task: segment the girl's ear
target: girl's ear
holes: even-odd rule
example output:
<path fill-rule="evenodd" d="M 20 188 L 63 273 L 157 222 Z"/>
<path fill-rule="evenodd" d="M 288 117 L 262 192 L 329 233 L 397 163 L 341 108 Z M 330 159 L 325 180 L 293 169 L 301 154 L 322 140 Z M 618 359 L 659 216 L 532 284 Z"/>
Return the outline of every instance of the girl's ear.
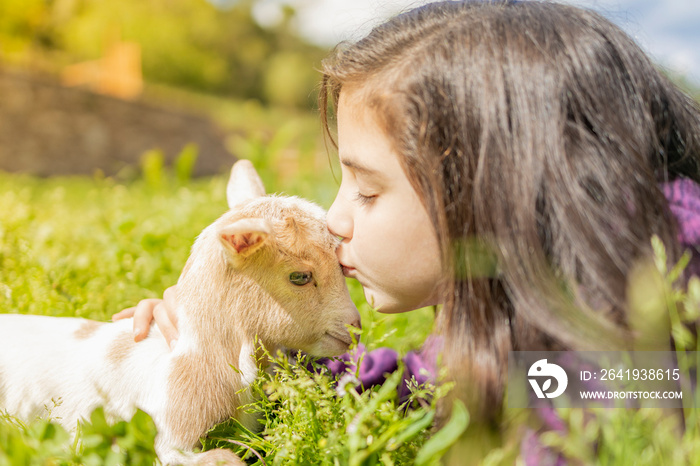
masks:
<path fill-rule="evenodd" d="M 235 257 L 244 258 L 250 256 L 272 240 L 273 230 L 269 221 L 262 218 L 248 218 L 241 219 L 218 229 L 217 234 L 225 249 Z"/>
<path fill-rule="evenodd" d="M 227 187 L 227 200 L 230 209 L 244 201 L 265 195 L 265 189 L 261 179 L 250 161 L 246 160 L 239 160 L 233 165 Z"/>

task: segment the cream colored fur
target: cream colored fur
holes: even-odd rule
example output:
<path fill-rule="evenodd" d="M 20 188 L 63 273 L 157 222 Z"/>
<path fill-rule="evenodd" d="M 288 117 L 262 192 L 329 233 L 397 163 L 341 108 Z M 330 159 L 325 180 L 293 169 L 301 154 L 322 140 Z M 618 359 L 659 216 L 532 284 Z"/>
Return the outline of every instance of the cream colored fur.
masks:
<path fill-rule="evenodd" d="M 95 408 L 102 405 L 111 416 L 129 419 L 137 407 L 152 415 L 158 429 L 156 451 L 165 464 L 242 464 L 236 456 L 225 450 L 196 454 L 190 452 L 202 434 L 214 424 L 234 416 L 249 428 L 256 429 L 257 420 L 237 407 L 252 400 L 246 388 L 258 376 L 253 354 L 256 339 L 272 352 L 280 348 L 298 348 L 313 355 L 328 356 L 345 352 L 351 340 L 346 325 L 359 326 L 359 314 L 352 303 L 334 252 L 337 241 L 325 228 L 325 213 L 319 206 L 295 197 L 265 196 L 262 183 L 249 161 L 239 161 L 233 167 L 227 193 L 231 209 L 200 234 L 177 284 L 179 341 L 172 352 L 155 325 L 146 341 L 133 343 L 131 320 L 101 323 L 82 319 L 0 314 L 0 409 L 27 421 L 48 414 L 71 430 Z M 291 272 L 312 272 L 312 280 L 303 286 L 290 283 Z"/>

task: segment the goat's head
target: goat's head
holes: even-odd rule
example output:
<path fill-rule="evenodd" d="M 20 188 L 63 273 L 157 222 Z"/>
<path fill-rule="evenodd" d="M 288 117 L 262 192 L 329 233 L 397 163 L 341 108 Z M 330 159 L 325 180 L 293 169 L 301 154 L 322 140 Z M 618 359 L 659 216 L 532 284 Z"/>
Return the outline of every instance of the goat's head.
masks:
<path fill-rule="evenodd" d="M 236 322 L 265 342 L 301 350 L 317 356 L 329 356 L 345 352 L 352 341 L 347 325 L 360 327 L 359 314 L 349 295 L 335 252 L 338 241 L 327 229 L 324 210 L 311 202 L 295 197 L 265 195 L 263 184 L 250 162 L 243 160 L 233 166 L 227 192 L 230 210 L 212 225 L 223 251 L 227 265 L 235 276 L 249 284 L 250 288 L 243 293 L 248 305 L 243 322 Z"/>

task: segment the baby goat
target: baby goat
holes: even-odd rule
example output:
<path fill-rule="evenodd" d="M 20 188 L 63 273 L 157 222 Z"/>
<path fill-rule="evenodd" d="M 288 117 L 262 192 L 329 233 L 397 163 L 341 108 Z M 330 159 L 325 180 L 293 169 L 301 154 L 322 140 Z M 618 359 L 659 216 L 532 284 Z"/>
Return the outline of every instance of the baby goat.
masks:
<path fill-rule="evenodd" d="M 108 414 L 128 420 L 138 407 L 151 415 L 157 427 L 156 450 L 163 464 L 242 464 L 236 455 L 225 449 L 198 454 L 190 453 L 202 434 L 214 424 L 233 417 L 252 430 L 257 420 L 237 407 L 252 401 L 246 389 L 257 376 L 254 342 L 258 341 L 273 353 L 279 348 L 298 348 L 312 355 L 327 356 L 344 353 L 352 341 L 346 325 L 359 326 L 359 314 L 351 300 L 334 251 L 338 240 L 325 227 L 325 213 L 320 207 L 297 197 L 266 196 L 262 182 L 249 161 L 239 161 L 233 167 L 226 194 L 231 209 L 200 234 L 177 284 L 179 342 L 171 352 L 155 325 L 146 340 L 137 344 L 133 340 L 131 319 L 108 324 L 84 319 L 5 314 L 0 315 L 0 409 L 27 421 L 42 415 L 53 400 L 61 400 L 50 415 L 71 430 L 96 407 L 103 406 Z"/>

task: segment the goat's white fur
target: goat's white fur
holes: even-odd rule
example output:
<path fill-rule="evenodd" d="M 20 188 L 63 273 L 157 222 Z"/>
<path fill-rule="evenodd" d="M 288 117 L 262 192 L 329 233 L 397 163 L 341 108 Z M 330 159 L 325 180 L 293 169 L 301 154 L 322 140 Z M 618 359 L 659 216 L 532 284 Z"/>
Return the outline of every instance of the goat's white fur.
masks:
<path fill-rule="evenodd" d="M 202 232 L 192 248 L 192 253 L 178 283 L 178 325 L 180 334 L 176 348 L 171 352 L 156 326 L 152 327 L 148 338 L 137 344 L 133 343 L 131 319 L 106 324 L 82 319 L 8 314 L 0 314 L 0 409 L 27 421 L 48 415 L 70 429 L 101 405 L 110 416 L 129 419 L 138 407 L 152 416 L 158 429 L 156 451 L 165 464 L 213 464 L 219 461 L 242 465 L 234 454 L 221 450 L 199 454 L 188 453 L 209 426 L 233 416 L 249 428 L 256 428 L 256 419 L 236 407 L 251 401 L 247 388 L 256 378 L 258 370 L 253 356 L 256 339 L 272 351 L 282 347 L 298 348 L 316 355 L 333 355 L 345 351 L 350 340 L 346 325 L 359 325 L 359 314 L 352 303 L 334 254 L 335 240 L 325 227 L 325 213 L 320 207 L 296 197 L 264 196 L 263 184 L 249 161 L 239 161 L 234 165 L 226 196 L 232 209 Z M 288 283 L 290 271 L 313 271 L 314 283 L 301 287 Z"/>

